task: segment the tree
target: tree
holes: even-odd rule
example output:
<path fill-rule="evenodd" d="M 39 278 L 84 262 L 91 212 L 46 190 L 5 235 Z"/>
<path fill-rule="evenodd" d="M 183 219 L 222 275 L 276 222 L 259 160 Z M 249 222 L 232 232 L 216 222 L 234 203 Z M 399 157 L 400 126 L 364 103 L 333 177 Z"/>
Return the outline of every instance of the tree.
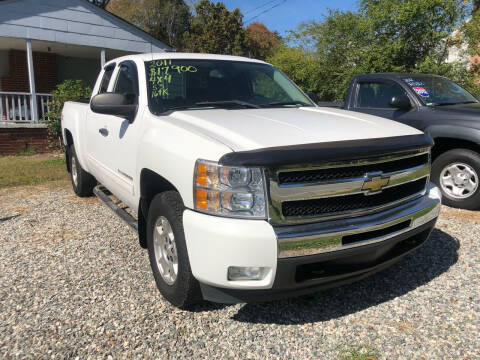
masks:
<path fill-rule="evenodd" d="M 243 16 L 238 8 L 230 12 L 221 1 L 216 4 L 212 3 L 208 0 L 201 0 L 195 4 L 195 13 L 190 22 L 190 29 L 184 34 L 184 51 L 221 54 L 244 55 L 246 52 L 245 30 L 243 27 Z"/>
<path fill-rule="evenodd" d="M 320 88 L 320 80 L 322 76 L 322 71 L 320 64 L 315 55 L 300 48 L 294 48 L 283 45 L 279 45 L 271 56 L 267 58 L 267 61 L 273 64 L 277 68 L 285 73 L 298 85 L 305 91 L 319 92 Z"/>
<path fill-rule="evenodd" d="M 104 9 L 105 9 L 111 0 L 87 0 L 91 3 Z"/>
<path fill-rule="evenodd" d="M 470 20 L 466 22 L 463 29 L 464 31 L 466 40 L 468 44 L 469 52 L 472 57 L 471 62 L 472 70 L 478 75 L 480 72 L 480 0 L 473 0 L 472 12 L 472 16 Z"/>
<path fill-rule="evenodd" d="M 447 49 L 452 43 L 450 34 L 467 16 L 467 3 L 463 0 L 361 0 L 359 10 L 355 12 L 331 11 L 322 23 L 314 22 L 303 24 L 294 35 L 295 40 L 302 44 L 307 44 L 315 53 L 323 71 L 320 93 L 324 95 L 324 99 L 343 99 L 351 77 L 358 73 L 369 72 L 414 71 L 422 64 L 437 64 L 430 69 L 439 69 L 447 55 Z M 429 62 L 425 63 L 428 57 Z"/>
<path fill-rule="evenodd" d="M 184 0 L 112 0 L 108 6 L 107 10 L 139 27 L 154 37 L 173 47 L 180 48 L 182 45 L 183 34 L 188 30 L 190 18 L 190 10 Z"/>
<path fill-rule="evenodd" d="M 261 59 L 265 59 L 272 54 L 273 50 L 279 41 L 279 35 L 275 32 L 271 32 L 263 23 L 257 22 L 252 22 L 246 29 L 246 35 L 247 45 L 250 57 Z"/>

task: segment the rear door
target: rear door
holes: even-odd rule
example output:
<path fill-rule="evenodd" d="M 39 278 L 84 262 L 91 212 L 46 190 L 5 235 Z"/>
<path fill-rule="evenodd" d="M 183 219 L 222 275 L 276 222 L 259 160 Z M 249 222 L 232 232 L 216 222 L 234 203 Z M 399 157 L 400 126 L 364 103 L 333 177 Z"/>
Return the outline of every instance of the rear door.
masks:
<path fill-rule="evenodd" d="M 386 118 L 404 123 L 410 125 L 414 118 L 416 110 L 416 106 L 415 102 L 404 88 L 392 80 L 363 80 L 356 83 L 355 95 L 356 93 L 354 105 L 352 110 Z M 412 105 L 412 108 L 408 110 L 395 108 L 391 107 L 389 104 L 393 96 L 405 95 L 409 97 Z"/>

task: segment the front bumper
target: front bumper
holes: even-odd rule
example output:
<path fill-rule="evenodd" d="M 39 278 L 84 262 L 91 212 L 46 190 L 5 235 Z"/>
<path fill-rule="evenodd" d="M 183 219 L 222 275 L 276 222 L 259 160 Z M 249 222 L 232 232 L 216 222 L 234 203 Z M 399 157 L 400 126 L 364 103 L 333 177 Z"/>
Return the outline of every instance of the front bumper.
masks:
<path fill-rule="evenodd" d="M 272 300 L 276 298 L 299 295 L 355 281 L 388 267 L 409 252 L 421 245 L 428 237 L 434 226 L 440 210 L 440 192 L 434 185 L 430 185 L 424 196 L 401 206 L 373 215 L 349 219 L 321 222 L 313 224 L 274 228 L 267 221 L 223 218 L 197 213 L 187 209 L 184 213 L 184 229 L 192 273 L 201 285 L 203 295 L 206 300 L 229 303 Z M 229 266 L 258 266 L 270 268 L 263 281 L 228 281 L 227 274 Z"/>

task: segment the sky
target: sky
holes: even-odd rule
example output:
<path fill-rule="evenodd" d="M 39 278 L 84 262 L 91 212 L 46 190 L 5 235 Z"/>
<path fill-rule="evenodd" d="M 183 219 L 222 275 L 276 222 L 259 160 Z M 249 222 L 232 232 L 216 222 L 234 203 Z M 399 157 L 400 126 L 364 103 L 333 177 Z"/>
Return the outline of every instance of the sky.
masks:
<path fill-rule="evenodd" d="M 327 9 L 350 10 L 355 10 L 358 6 L 357 0 L 221 0 L 229 10 L 239 8 L 244 15 L 244 23 L 248 24 L 250 19 L 257 15 L 260 15 L 256 18 L 251 20 L 251 22 L 258 21 L 263 23 L 272 31 L 277 31 L 284 36 L 286 31 L 296 29 L 300 23 L 312 20 L 321 21 L 323 16 L 327 14 Z M 275 4 L 280 4 L 278 7 L 272 8 Z M 260 14 L 262 11 L 266 11 L 264 14 Z M 214 0 L 214 2 L 219 2 L 220 0 Z"/>

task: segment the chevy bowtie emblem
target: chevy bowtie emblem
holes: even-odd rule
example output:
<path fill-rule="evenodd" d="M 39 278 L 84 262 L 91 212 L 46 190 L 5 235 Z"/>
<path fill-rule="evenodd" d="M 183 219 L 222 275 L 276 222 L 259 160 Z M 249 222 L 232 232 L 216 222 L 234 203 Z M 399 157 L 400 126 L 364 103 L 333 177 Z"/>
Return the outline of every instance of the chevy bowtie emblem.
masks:
<path fill-rule="evenodd" d="M 389 176 L 385 176 L 380 174 L 379 175 L 375 174 L 376 175 L 367 174 L 368 179 L 364 181 L 362 188 L 362 191 L 366 191 L 367 196 L 369 194 L 381 192 L 384 187 L 388 185 L 390 178 Z"/>

